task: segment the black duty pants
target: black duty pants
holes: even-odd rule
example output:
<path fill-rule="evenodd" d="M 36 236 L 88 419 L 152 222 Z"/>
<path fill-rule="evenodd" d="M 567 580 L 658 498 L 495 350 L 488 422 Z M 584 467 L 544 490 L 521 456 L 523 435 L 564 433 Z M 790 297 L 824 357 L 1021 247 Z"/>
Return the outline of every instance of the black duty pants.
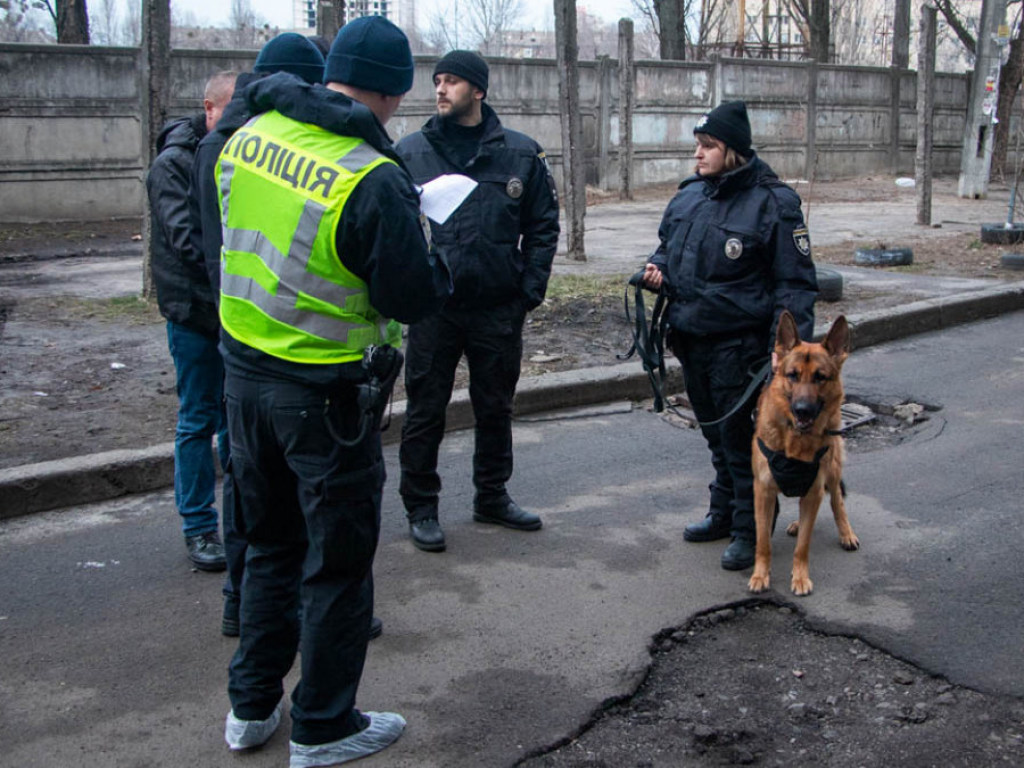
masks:
<path fill-rule="evenodd" d="M 506 484 L 513 471 L 512 431 L 511 427 L 512 405 L 521 367 L 524 308 L 518 301 L 485 310 L 448 309 L 410 326 L 405 361 L 407 408 L 403 424 L 400 452 L 401 477 L 400 490 L 410 522 L 437 516 L 441 481 L 437 469 L 439 447 L 444 434 L 446 409 L 452 394 L 455 372 L 462 355 L 466 355 L 469 368 L 469 392 L 475 419 L 475 446 L 473 462 L 473 479 L 476 490 L 475 508 L 497 506 L 507 501 Z"/>
<path fill-rule="evenodd" d="M 734 407 L 750 382 L 752 374 L 766 361 L 769 331 L 746 332 L 730 337 L 711 338 L 690 336 L 674 332 L 671 338 L 672 349 L 682 365 L 687 394 L 696 416 L 700 422 L 714 421 L 727 413 Z M 701 428 L 711 453 L 716 477 L 709 487 L 711 492 L 710 515 L 731 519 L 731 534 L 736 537 L 754 540 L 755 534 L 751 446 L 754 428 L 752 416 L 758 398 L 755 392 L 736 413 L 720 424 Z"/>
<path fill-rule="evenodd" d="M 292 740 L 302 744 L 320 744 L 342 739 L 361 729 L 364 721 L 354 706 L 366 655 L 373 604 L 372 564 L 379 536 L 381 493 L 385 477 L 378 430 L 372 430 L 356 447 L 342 448 L 328 431 L 328 418 L 343 438 L 356 434 L 355 388 L 350 385 L 331 393 L 328 411 L 325 394 L 299 384 L 253 380 L 229 373 L 226 380 L 227 414 L 231 439 L 236 528 L 248 541 L 242 590 L 240 643 L 229 669 L 229 694 L 234 714 L 242 720 L 263 720 L 270 715 L 283 692 L 283 680 L 301 649 L 301 678 L 291 697 Z"/>

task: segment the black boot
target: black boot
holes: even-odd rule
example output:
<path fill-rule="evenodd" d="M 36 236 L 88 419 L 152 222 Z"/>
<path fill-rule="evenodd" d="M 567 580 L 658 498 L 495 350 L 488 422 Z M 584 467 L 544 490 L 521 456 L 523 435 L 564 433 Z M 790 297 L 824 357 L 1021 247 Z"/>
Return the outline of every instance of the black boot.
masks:
<path fill-rule="evenodd" d="M 410 535 L 415 547 L 423 551 L 432 552 L 440 552 L 446 550 L 446 543 L 444 533 L 436 517 L 432 517 L 410 522 Z"/>
<path fill-rule="evenodd" d="M 542 521 L 540 517 L 522 509 L 514 502 L 510 500 L 505 503 L 495 506 L 477 507 L 473 515 L 474 521 L 500 525 L 512 529 L 526 531 L 533 531 L 542 528 Z"/>
<path fill-rule="evenodd" d="M 731 521 L 728 517 L 722 515 L 708 514 L 704 519 L 697 523 L 690 524 L 685 527 L 683 536 L 684 540 L 691 542 L 708 542 L 730 537 Z"/>
<path fill-rule="evenodd" d="M 721 565 L 724 570 L 743 570 L 752 566 L 755 560 L 755 540 L 735 536 L 721 557 Z"/>
<path fill-rule="evenodd" d="M 202 571 L 215 572 L 223 571 L 227 568 L 223 545 L 217 532 L 211 531 L 193 536 L 186 536 L 185 541 L 189 559 L 195 568 Z"/>

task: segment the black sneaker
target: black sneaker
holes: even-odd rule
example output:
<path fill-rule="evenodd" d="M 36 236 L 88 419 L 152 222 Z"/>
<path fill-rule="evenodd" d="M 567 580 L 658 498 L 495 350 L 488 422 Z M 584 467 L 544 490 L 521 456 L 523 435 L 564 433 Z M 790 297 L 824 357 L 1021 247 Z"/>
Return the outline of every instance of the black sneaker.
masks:
<path fill-rule="evenodd" d="M 185 537 L 185 541 L 189 559 L 196 569 L 209 572 L 217 572 L 226 570 L 226 562 L 223 545 L 217 531 L 211 531 L 198 535 Z"/>

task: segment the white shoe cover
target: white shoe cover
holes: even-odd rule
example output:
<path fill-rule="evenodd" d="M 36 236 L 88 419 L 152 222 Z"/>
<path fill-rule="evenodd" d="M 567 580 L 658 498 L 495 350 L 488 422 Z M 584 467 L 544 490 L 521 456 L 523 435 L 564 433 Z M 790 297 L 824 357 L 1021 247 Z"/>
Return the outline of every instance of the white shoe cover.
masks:
<path fill-rule="evenodd" d="M 371 722 L 364 730 L 338 741 L 317 745 L 302 745 L 292 741 L 290 745 L 290 768 L 314 768 L 318 766 L 331 766 L 360 759 L 382 750 L 396 741 L 402 733 L 406 723 L 405 719 L 397 713 L 383 712 L 363 712 Z"/>
<path fill-rule="evenodd" d="M 280 701 L 269 718 L 259 721 L 249 721 L 237 719 L 232 709 L 227 716 L 225 727 L 225 740 L 231 750 L 242 750 L 261 746 L 269 740 L 280 724 L 282 713 L 282 703 Z"/>

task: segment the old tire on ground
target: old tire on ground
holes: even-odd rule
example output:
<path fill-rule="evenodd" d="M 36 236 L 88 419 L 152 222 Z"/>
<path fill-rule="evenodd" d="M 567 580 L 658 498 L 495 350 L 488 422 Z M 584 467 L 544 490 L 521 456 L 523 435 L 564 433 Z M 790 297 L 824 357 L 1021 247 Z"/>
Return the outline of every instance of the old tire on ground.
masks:
<path fill-rule="evenodd" d="M 1001 255 L 1000 264 L 1003 268 L 1014 270 L 1024 270 L 1024 253 L 1016 252 L 1005 252 Z"/>
<path fill-rule="evenodd" d="M 818 266 L 816 269 L 818 288 L 819 290 L 817 299 L 821 301 L 832 302 L 841 301 L 843 294 L 843 278 L 840 272 L 830 268 Z"/>
<path fill-rule="evenodd" d="M 911 264 L 913 260 L 912 249 L 904 247 L 897 248 L 884 248 L 872 249 L 860 248 L 855 250 L 854 258 L 855 264 L 863 266 L 903 266 Z"/>
<path fill-rule="evenodd" d="M 981 239 L 983 243 L 990 244 L 1012 244 L 1024 242 L 1024 224 L 1014 223 L 1008 229 L 1004 223 L 994 223 L 981 225 Z"/>

